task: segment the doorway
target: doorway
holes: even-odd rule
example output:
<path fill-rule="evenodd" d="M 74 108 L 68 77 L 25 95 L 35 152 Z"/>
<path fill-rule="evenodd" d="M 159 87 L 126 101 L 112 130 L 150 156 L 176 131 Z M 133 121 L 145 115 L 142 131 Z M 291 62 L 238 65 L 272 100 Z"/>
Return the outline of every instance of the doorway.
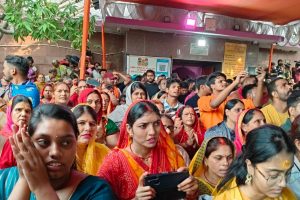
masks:
<path fill-rule="evenodd" d="M 201 61 L 188 60 L 174 59 L 173 59 L 173 62 L 172 73 L 177 73 L 182 80 L 184 80 L 190 78 L 194 79 L 202 75 L 208 75 L 215 71 L 221 71 L 222 67 L 222 62 Z"/>

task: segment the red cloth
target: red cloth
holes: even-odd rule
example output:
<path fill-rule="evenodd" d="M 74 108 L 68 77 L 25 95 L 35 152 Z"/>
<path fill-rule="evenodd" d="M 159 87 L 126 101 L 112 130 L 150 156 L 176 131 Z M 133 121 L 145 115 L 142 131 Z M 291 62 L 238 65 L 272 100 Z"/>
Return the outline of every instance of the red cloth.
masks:
<path fill-rule="evenodd" d="M 193 128 L 197 135 L 197 143 L 199 146 L 195 148 L 191 146 L 192 147 L 185 147 L 185 149 L 190 156 L 192 158 L 195 153 L 196 153 L 198 149 L 201 145 L 204 139 L 204 134 L 205 132 L 202 127 L 201 129 L 200 122 L 196 113 L 193 108 L 193 112 L 195 117 L 195 122 L 193 126 Z M 188 135 L 184 129 L 184 127 L 183 126 L 179 133 L 174 136 L 174 139 L 179 145 L 183 143 L 186 143 L 188 139 Z M 184 106 L 179 109 L 178 109 L 176 113 L 176 117 L 180 118 L 179 115 L 180 112 L 187 107 L 191 107 L 189 106 Z"/>
<path fill-rule="evenodd" d="M 71 102 L 74 108 L 78 103 L 78 98 L 79 96 L 76 92 L 71 95 L 73 96 L 70 96 L 69 102 Z"/>
<path fill-rule="evenodd" d="M 0 169 L 3 169 L 15 166 L 17 165 L 16 161 L 13 154 L 11 146 L 8 140 L 7 140 L 4 145 L 2 151 L 0 158 Z"/>
<path fill-rule="evenodd" d="M 0 130 L 0 134 L 6 138 L 7 138 L 13 135 L 12 131 L 12 125 L 14 124 L 12 118 L 12 110 L 13 110 L 12 106 L 12 102 L 15 97 L 12 97 L 14 98 L 10 100 L 7 105 L 6 118 L 6 122 L 1 131 Z"/>
<path fill-rule="evenodd" d="M 98 113 L 97 114 L 97 120 L 99 123 L 102 119 L 102 100 L 101 95 L 99 91 L 93 88 L 87 88 L 83 90 L 79 95 L 78 100 L 78 104 L 83 103 L 87 103 L 87 99 L 88 95 L 94 92 L 96 92 L 98 95 L 100 99 L 100 101 L 101 107 Z"/>
<path fill-rule="evenodd" d="M 194 131 L 198 134 L 197 135 L 198 145 L 201 145 L 204 139 L 204 134 L 202 134 L 202 132 L 200 124 L 198 117 L 196 113 L 193 108 L 193 110 L 195 118 L 195 122 L 193 126 Z M 188 135 L 184 129 L 184 127 L 182 127 L 181 131 L 175 136 L 175 140 L 178 141 L 180 142 L 178 143 L 183 143 L 187 141 L 188 139 Z M 179 117 L 179 113 L 185 108 L 191 106 L 182 106 L 176 113 L 176 117 L 180 118 Z"/>

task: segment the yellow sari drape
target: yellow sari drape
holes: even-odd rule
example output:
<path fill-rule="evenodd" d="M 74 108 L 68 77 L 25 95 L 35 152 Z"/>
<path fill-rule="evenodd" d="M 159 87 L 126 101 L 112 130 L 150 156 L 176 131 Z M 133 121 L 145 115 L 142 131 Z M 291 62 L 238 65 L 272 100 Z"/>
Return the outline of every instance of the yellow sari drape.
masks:
<path fill-rule="evenodd" d="M 208 143 L 213 139 L 218 137 L 212 137 L 207 139 L 206 139 L 202 142 L 201 146 L 196 153 L 190 163 L 189 168 L 189 173 L 195 177 L 199 182 L 198 181 L 199 187 L 199 193 L 200 195 L 205 194 L 211 195 L 215 190 L 215 188 L 208 183 L 203 179 L 201 177 L 205 171 L 206 170 L 204 164 L 205 154 L 207 147 Z"/>
<path fill-rule="evenodd" d="M 229 199 L 239 200 L 247 200 L 249 199 L 244 196 L 243 196 L 239 189 L 239 187 L 237 186 L 235 178 L 230 181 L 215 195 L 214 196 L 213 200 L 225 200 Z M 266 198 L 263 200 L 297 200 L 296 196 L 292 193 L 290 189 L 286 188 L 284 188 L 280 197 L 274 198 Z"/>
<path fill-rule="evenodd" d="M 78 171 L 92 175 L 96 175 L 99 168 L 101 164 L 106 156 L 110 151 L 110 149 L 104 145 L 99 143 L 95 142 L 95 139 L 92 139 L 88 144 L 80 143 L 77 144 L 76 161 L 76 166 Z"/>

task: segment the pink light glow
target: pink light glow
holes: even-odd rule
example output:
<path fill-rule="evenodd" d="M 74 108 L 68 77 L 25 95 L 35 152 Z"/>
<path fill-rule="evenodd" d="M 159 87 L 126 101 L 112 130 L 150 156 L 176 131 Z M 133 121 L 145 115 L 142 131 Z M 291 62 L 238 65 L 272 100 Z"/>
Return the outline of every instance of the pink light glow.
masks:
<path fill-rule="evenodd" d="M 195 26 L 196 22 L 196 20 L 194 19 L 188 18 L 186 22 L 186 25 L 191 26 Z"/>

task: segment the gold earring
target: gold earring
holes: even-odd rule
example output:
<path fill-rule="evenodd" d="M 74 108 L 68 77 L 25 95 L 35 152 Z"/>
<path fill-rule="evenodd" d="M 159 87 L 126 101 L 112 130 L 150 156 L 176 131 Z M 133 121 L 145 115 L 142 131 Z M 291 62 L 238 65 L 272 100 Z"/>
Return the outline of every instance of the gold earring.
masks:
<path fill-rule="evenodd" d="M 250 176 L 249 172 L 246 176 L 246 179 L 245 184 L 249 185 L 250 184 L 252 183 L 252 178 L 253 178 L 251 174 Z"/>

